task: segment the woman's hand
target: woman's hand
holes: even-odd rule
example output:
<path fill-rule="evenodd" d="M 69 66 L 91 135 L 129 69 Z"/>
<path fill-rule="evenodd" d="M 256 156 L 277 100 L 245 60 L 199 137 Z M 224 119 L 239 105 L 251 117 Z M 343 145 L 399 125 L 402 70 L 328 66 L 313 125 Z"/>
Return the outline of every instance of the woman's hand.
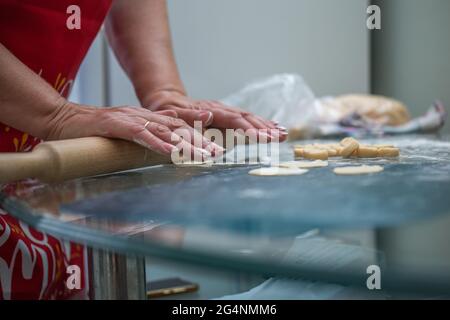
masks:
<path fill-rule="evenodd" d="M 172 110 L 165 110 L 153 112 L 143 108 L 126 106 L 122 107 L 100 108 L 79 105 L 68 102 L 62 105 L 55 113 L 48 125 L 48 133 L 45 140 L 54 140 L 93 136 L 99 136 L 129 140 L 164 155 L 169 155 L 182 149 L 184 157 L 186 152 L 190 153 L 191 158 L 204 160 L 211 156 L 218 155 L 224 151 L 221 147 L 205 138 L 191 127 L 184 120 L 177 118 L 177 113 Z"/>
<path fill-rule="evenodd" d="M 176 91 L 161 91 L 152 94 L 146 103 L 146 108 L 155 111 L 175 111 L 180 119 L 182 119 L 192 126 L 194 125 L 194 121 L 198 120 L 202 121 L 204 126 L 209 127 L 209 126 L 220 129 L 240 129 L 254 131 L 260 137 L 268 138 L 263 141 L 270 141 L 276 139 L 280 142 L 286 140 L 288 134 L 286 128 L 278 126 L 278 124 L 237 108 L 227 106 L 220 102 L 207 100 L 194 100 Z"/>

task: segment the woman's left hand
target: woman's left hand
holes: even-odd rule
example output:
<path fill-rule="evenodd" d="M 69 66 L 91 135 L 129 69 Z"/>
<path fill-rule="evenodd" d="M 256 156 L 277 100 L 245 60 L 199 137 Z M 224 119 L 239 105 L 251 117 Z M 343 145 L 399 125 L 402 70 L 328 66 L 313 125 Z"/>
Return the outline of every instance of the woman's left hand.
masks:
<path fill-rule="evenodd" d="M 218 101 L 206 100 L 196 100 L 188 97 L 176 91 L 161 91 L 152 95 L 151 99 L 146 108 L 153 111 L 172 110 L 176 112 L 178 117 L 186 121 L 189 125 L 194 126 L 194 121 L 201 121 L 204 127 L 212 127 L 220 129 L 240 129 L 254 131 L 259 137 L 264 136 L 266 141 L 277 140 L 281 142 L 287 139 L 287 134 L 286 128 L 280 127 L 277 123 L 262 118 L 249 112 L 233 107 L 227 106 Z"/>

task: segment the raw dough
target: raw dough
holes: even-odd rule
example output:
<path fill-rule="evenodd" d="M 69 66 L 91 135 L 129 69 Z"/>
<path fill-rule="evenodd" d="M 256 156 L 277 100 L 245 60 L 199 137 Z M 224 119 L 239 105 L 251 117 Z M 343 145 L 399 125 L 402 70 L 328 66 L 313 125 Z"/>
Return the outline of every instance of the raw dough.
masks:
<path fill-rule="evenodd" d="M 326 151 L 328 152 L 328 156 L 331 157 L 335 157 L 340 155 L 340 151 L 337 151 L 339 150 L 332 148 L 330 148 Z"/>
<path fill-rule="evenodd" d="M 339 167 L 334 169 L 334 173 L 338 175 L 358 175 L 365 174 L 378 173 L 384 170 L 383 167 L 377 165 L 375 166 L 362 165 L 364 166 L 357 166 Z"/>
<path fill-rule="evenodd" d="M 399 149 L 397 148 L 382 148 L 378 149 L 378 156 L 381 157 L 398 157 L 399 155 Z"/>
<path fill-rule="evenodd" d="M 320 144 L 298 145 L 294 145 L 294 153 L 296 158 L 304 158 L 313 160 L 317 159 L 326 160 L 330 157 L 334 157 L 341 156 L 346 158 L 351 157 L 363 158 L 392 157 L 398 157 L 400 153 L 400 150 L 392 145 L 387 144 L 367 145 L 360 144 L 357 140 L 351 137 L 343 139 L 339 144 Z"/>
<path fill-rule="evenodd" d="M 296 158 L 300 158 L 304 156 L 304 149 L 302 148 L 295 148 L 294 150 L 294 154 Z"/>
<path fill-rule="evenodd" d="M 395 148 L 395 146 L 394 145 L 386 144 L 375 144 L 377 145 L 373 145 L 373 147 L 380 148 Z"/>
<path fill-rule="evenodd" d="M 356 152 L 355 156 L 359 157 L 360 158 L 374 158 L 378 157 L 378 148 L 370 146 L 366 146 L 360 145 Z"/>
<path fill-rule="evenodd" d="M 270 167 L 265 167 L 263 168 L 254 169 L 250 171 L 249 172 L 250 175 L 263 176 L 280 176 L 297 175 L 301 175 L 307 172 L 308 172 L 308 170 L 289 167 L 291 168 Z"/>
<path fill-rule="evenodd" d="M 307 159 L 315 160 L 319 159 L 320 160 L 328 160 L 328 151 L 323 149 L 313 148 L 307 148 L 303 150 L 303 157 Z"/>
<path fill-rule="evenodd" d="M 353 138 L 349 137 L 342 140 L 341 143 L 342 147 L 341 154 L 342 157 L 347 157 L 351 156 L 353 152 L 357 150 L 359 147 L 359 142 Z"/>
<path fill-rule="evenodd" d="M 292 161 L 281 163 L 280 162 L 279 167 L 284 168 L 299 168 L 303 169 L 314 168 L 324 167 L 328 166 L 328 161 L 318 160 L 314 160 L 316 161 Z"/>

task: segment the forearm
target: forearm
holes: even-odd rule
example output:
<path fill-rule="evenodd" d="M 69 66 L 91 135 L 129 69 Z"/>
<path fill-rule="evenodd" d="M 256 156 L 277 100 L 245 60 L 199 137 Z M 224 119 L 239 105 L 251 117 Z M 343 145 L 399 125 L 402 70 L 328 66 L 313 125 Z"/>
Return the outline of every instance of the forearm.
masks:
<path fill-rule="evenodd" d="M 13 55 L 7 48 L 0 44 L 0 122 L 15 128 L 26 132 L 38 138 L 47 139 L 51 130 L 51 124 L 58 117 L 59 109 L 67 102 L 64 98 L 44 80 L 31 70 Z"/>
<path fill-rule="evenodd" d="M 130 78 L 135 88 L 138 97 L 142 105 L 148 105 L 154 93 L 160 91 L 174 91 L 185 94 L 185 90 L 180 78 L 173 53 L 165 0 L 115 0 L 106 21 L 106 28 L 108 39 L 116 54 L 120 63 Z"/>
<path fill-rule="evenodd" d="M 97 108 L 90 106 L 71 103 L 64 98 L 44 80 L 26 66 L 2 45 L 0 43 L 0 122 L 45 140 L 55 140 L 94 136 L 123 139 L 133 141 L 162 154 L 171 155 L 178 145 L 179 140 L 174 141 L 173 137 L 179 129 L 189 133 L 190 138 L 183 140 L 181 146 L 186 155 L 192 155 L 203 162 L 203 158 L 218 147 L 203 137 L 195 138 L 200 134 L 180 119 L 175 119 L 176 113 L 170 110 L 154 112 L 145 109 L 129 106 L 110 108 Z M 196 140 L 201 141 L 201 146 L 199 147 L 193 145 Z"/>

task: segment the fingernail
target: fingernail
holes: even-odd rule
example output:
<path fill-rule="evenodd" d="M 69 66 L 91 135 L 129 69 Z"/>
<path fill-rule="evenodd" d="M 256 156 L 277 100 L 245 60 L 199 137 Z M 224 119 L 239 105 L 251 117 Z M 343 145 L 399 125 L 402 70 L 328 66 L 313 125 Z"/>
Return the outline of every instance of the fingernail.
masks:
<path fill-rule="evenodd" d="M 287 128 L 282 126 L 278 126 L 276 127 L 282 131 L 287 131 Z"/>
<path fill-rule="evenodd" d="M 208 111 L 202 111 L 204 112 L 200 112 L 199 115 L 200 120 L 202 120 L 203 121 L 205 126 L 210 125 L 212 122 L 213 116 L 212 112 Z"/>
<path fill-rule="evenodd" d="M 271 121 L 273 124 L 278 126 L 279 124 L 279 122 L 277 121 Z"/>

